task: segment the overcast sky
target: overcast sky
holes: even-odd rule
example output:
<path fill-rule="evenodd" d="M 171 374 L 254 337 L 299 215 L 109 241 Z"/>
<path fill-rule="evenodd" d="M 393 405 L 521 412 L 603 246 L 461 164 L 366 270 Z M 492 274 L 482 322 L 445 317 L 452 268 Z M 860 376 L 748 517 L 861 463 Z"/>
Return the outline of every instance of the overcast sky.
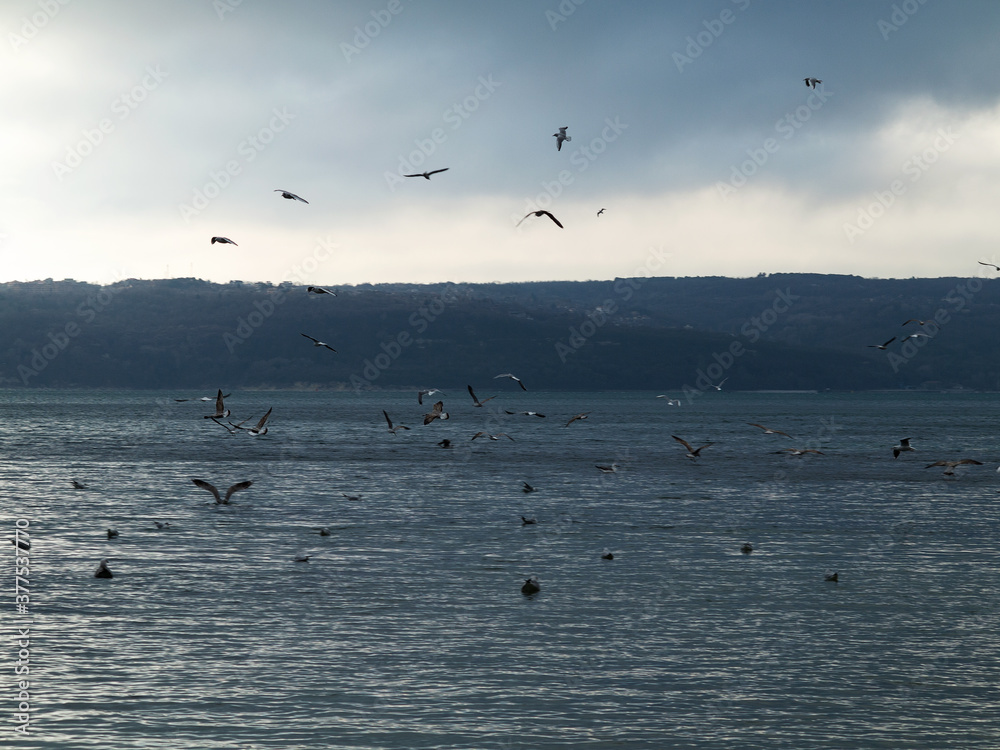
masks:
<path fill-rule="evenodd" d="M 1000 263 L 1000 4 L 993 0 L 715 0 L 669 3 L 656 0 L 340 0 L 180 0 L 174 1 L 8 0 L 0 6 L 2 169 L 0 173 L 0 280 L 198 277 L 215 281 L 291 281 L 329 285 L 371 282 L 502 281 L 813 272 L 889 277 L 974 275 L 980 259 Z M 539 207 L 550 210 L 566 227 L 561 230 L 545 216 L 516 221 Z M 558 151 L 553 133 L 563 125 L 572 139 Z M 448 167 L 430 180 L 400 175 Z M 293 191 L 310 203 L 282 199 L 275 189 Z M 229 236 L 238 246 L 209 244 L 213 235 Z M 802 78 L 822 79 L 814 91 Z"/>

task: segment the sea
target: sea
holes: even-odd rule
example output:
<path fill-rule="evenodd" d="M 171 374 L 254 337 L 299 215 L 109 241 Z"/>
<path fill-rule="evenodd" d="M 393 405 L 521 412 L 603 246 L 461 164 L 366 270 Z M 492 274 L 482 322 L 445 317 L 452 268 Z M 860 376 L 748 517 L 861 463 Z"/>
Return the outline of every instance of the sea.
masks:
<path fill-rule="evenodd" d="M 999 748 L 1000 738 L 1000 624 L 998 620 L 1000 395 L 984 393 L 667 392 L 680 406 L 653 392 L 537 393 L 506 380 L 475 384 L 484 406 L 475 407 L 462 384 L 418 403 L 417 392 L 234 391 L 226 400 L 231 422 L 250 426 L 271 408 L 267 434 L 257 437 L 213 422 L 214 392 L 0 390 L 0 518 L 5 538 L 30 541 L 30 551 L 5 545 L 0 613 L 0 747 L 25 748 L 167 749 L 298 748 L 459 750 L 636 749 Z M 224 488 L 252 480 L 224 506 L 191 481 L 194 477 Z M 437 398 L 451 418 L 421 423 Z M 900 438 L 910 438 L 915 451 L 892 457 Z M 928 464 L 966 459 L 981 461 L 953 469 Z M 389 433 L 383 412 L 411 429 Z M 541 591 L 525 596 L 520 587 L 536 575 Z M 703 448 L 694 460 L 673 435 Z M 114 578 L 93 577 L 104 558 Z"/>

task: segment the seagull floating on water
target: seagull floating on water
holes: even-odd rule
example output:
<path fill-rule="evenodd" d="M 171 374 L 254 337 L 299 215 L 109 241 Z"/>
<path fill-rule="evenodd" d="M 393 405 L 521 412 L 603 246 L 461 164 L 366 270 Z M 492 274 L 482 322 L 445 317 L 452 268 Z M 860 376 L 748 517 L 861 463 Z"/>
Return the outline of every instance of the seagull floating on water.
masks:
<path fill-rule="evenodd" d="M 356 496 L 345 494 L 347 493 L 341 493 L 344 497 L 350 501 L 361 501 L 363 497 L 362 495 L 356 495 Z"/>
<path fill-rule="evenodd" d="M 312 286 L 308 286 L 306 292 L 320 295 L 325 294 L 335 296 L 337 296 L 336 292 L 320 287 Z"/>
<path fill-rule="evenodd" d="M 439 447 L 447 449 L 452 447 L 451 440 L 446 438 L 438 442 L 437 444 Z"/>
<path fill-rule="evenodd" d="M 303 562 L 307 563 L 312 555 L 296 555 L 294 558 L 294 562 Z"/>
<path fill-rule="evenodd" d="M 538 593 L 540 590 L 540 585 L 537 576 L 533 576 L 525 580 L 525 582 L 521 588 L 521 593 L 528 596 Z"/>
<path fill-rule="evenodd" d="M 276 189 L 275 192 L 279 192 L 283 198 L 291 200 L 293 199 L 308 204 L 308 201 L 293 193 L 284 190 Z"/>
<path fill-rule="evenodd" d="M 325 343 L 306 334 L 302 333 L 300 335 L 314 342 L 314 346 L 319 347 L 324 347 L 334 352 L 338 351 L 337 350 Z"/>
<path fill-rule="evenodd" d="M 225 408 L 224 403 L 224 397 L 220 388 L 216 397 L 216 410 L 215 414 L 209 415 L 204 415 L 203 418 L 216 419 L 214 420 L 225 418 L 231 414 L 230 410 Z"/>
<path fill-rule="evenodd" d="M 801 456 L 807 454 L 812 454 L 825 455 L 821 451 L 814 449 L 785 448 L 774 453 L 787 453 L 792 456 Z"/>
<path fill-rule="evenodd" d="M 754 549 L 751 543 L 747 542 L 741 546 L 741 552 L 744 554 L 751 554 L 754 550 Z"/>
<path fill-rule="evenodd" d="M 528 217 L 533 215 L 537 217 L 547 216 L 560 228 L 564 228 L 560 221 L 551 213 L 545 210 L 540 210 L 536 211 L 530 212 L 523 217 L 515 226 L 519 226 Z"/>
<path fill-rule="evenodd" d="M 527 390 L 522 381 L 517 377 L 511 373 L 503 373 L 493 377 L 494 379 L 507 378 L 512 380 L 518 383 L 523 390 Z"/>
<path fill-rule="evenodd" d="M 522 525 L 530 525 L 537 524 L 536 518 L 528 518 L 522 515 L 521 517 L 522 521 Z"/>
<path fill-rule="evenodd" d="M 910 451 L 915 451 L 915 448 L 911 446 L 909 442 L 912 438 L 907 438 L 903 439 L 900 439 L 899 445 L 892 447 L 894 459 L 897 458 L 900 453 Z"/>
<path fill-rule="evenodd" d="M 492 396 L 480 401 L 477 397 L 473 390 L 471 385 L 467 385 L 468 391 L 472 398 L 474 402 L 474 407 L 481 407 L 490 400 L 496 397 Z"/>
<path fill-rule="evenodd" d="M 99 564 L 94 574 L 94 578 L 103 578 L 108 579 L 113 578 L 113 574 L 107 564 L 110 559 L 103 559 Z"/>
<path fill-rule="evenodd" d="M 216 236 L 212 236 L 210 244 L 220 243 L 225 244 L 231 244 L 238 247 L 237 243 L 226 237 Z"/>
<path fill-rule="evenodd" d="M 76 480 L 71 480 L 72 485 L 74 489 L 87 489 L 86 485 Z"/>
<path fill-rule="evenodd" d="M 172 526 L 169 522 L 164 522 L 154 521 L 154 524 L 159 530 L 168 529 Z"/>
<path fill-rule="evenodd" d="M 424 415 L 424 425 L 432 423 L 435 419 L 446 420 L 449 418 L 449 414 L 443 411 L 443 401 L 439 401 L 432 407 L 432 411 Z"/>
<path fill-rule="evenodd" d="M 615 463 L 610 464 L 612 465 L 595 465 L 598 470 L 602 473 L 606 474 L 610 474 L 617 473 L 618 468 L 619 464 Z"/>
<path fill-rule="evenodd" d="M 686 456 L 691 459 L 694 460 L 700 457 L 700 451 L 714 444 L 712 441 L 703 445 L 696 449 L 693 448 L 690 443 L 679 437 L 671 435 L 671 437 L 676 441 L 682 444 L 687 450 Z"/>
<path fill-rule="evenodd" d="M 839 577 L 837 572 L 833 571 L 827 571 L 824 575 L 824 580 L 830 582 L 838 582 Z"/>
<path fill-rule="evenodd" d="M 804 79 L 806 86 L 815 89 L 817 85 L 822 83 L 823 81 L 819 79 L 812 77 L 808 77 Z"/>
<path fill-rule="evenodd" d="M 119 532 L 115 530 L 111 529 L 107 529 L 107 537 L 109 540 L 115 538 L 119 537 Z"/>
<path fill-rule="evenodd" d="M 536 490 L 533 486 L 526 482 L 522 481 L 523 486 L 522 491 L 525 493 L 530 493 L 536 491 Z"/>
<path fill-rule="evenodd" d="M 559 127 L 557 132 L 552 135 L 557 138 L 557 151 L 561 151 L 561 147 L 563 142 L 567 142 L 572 140 L 571 136 L 567 135 L 568 126 L 563 127 Z"/>
<path fill-rule="evenodd" d="M 236 483 L 227 489 L 224 497 L 221 497 L 217 488 L 208 482 L 197 478 L 192 478 L 192 482 L 197 486 L 210 492 L 215 498 L 217 504 L 229 504 L 230 497 L 236 492 L 244 490 L 248 488 L 253 484 L 252 480 L 248 480 Z"/>
<path fill-rule="evenodd" d="M 402 424 L 394 425 L 387 412 L 383 409 L 383 413 L 387 423 L 388 423 L 388 431 L 395 436 L 400 429 L 409 430 L 410 428 Z"/>
<path fill-rule="evenodd" d="M 605 560 L 614 560 L 614 555 L 609 549 L 605 548 L 602 553 L 601 558 Z"/>
<path fill-rule="evenodd" d="M 430 171 L 426 171 L 422 173 L 404 175 L 404 177 L 423 177 L 429 181 L 431 175 L 440 173 L 448 170 L 450 168 L 443 168 L 436 170 Z"/>

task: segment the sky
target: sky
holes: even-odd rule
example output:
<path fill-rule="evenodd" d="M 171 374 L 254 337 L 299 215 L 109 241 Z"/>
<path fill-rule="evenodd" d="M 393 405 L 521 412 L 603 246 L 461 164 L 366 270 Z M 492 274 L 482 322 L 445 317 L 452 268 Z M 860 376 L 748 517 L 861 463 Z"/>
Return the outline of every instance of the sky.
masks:
<path fill-rule="evenodd" d="M 128 0 L 5 0 L 0 6 L 0 85 L 6 105 L 0 113 L 0 281 L 70 278 L 90 282 L 181 277 L 326 285 L 607 279 L 632 276 L 754 276 L 760 273 L 811 272 L 897 278 L 976 275 L 981 261 L 1000 263 L 1000 4 L 992 0 L 712 0 L 678 3 L 644 0 L 284 0 Z M 565 125 L 570 138 L 559 151 L 553 133 Z M 565 227 L 529 214 L 548 209 Z M 448 168 L 429 179 L 401 175 Z M 309 203 L 283 199 L 277 190 L 292 191 Z M 238 246 L 210 243 L 212 236 L 230 237 Z"/>

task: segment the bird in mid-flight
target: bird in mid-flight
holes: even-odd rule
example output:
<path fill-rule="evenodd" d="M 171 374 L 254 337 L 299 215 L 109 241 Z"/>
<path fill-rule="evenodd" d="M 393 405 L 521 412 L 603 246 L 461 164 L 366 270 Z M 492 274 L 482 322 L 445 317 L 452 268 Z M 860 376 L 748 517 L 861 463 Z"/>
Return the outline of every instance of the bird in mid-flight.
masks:
<path fill-rule="evenodd" d="M 323 294 L 328 294 L 333 296 L 337 296 L 336 292 L 319 287 L 311 286 L 307 286 L 307 292 L 316 294 L 320 295 Z"/>
<path fill-rule="evenodd" d="M 395 435 L 397 434 L 398 430 L 402 429 L 405 430 L 411 429 L 405 425 L 399 424 L 394 425 L 391 419 L 385 410 L 382 411 L 388 424 L 388 431 Z"/>
<path fill-rule="evenodd" d="M 522 390 L 527 390 L 522 381 L 517 377 L 511 373 L 504 373 L 494 376 L 494 379 L 502 378 L 506 378 L 511 379 L 519 384 Z"/>
<path fill-rule="evenodd" d="M 224 397 L 221 389 L 219 389 L 216 399 L 216 409 L 215 414 L 209 415 L 204 415 L 203 418 L 216 419 L 220 419 L 230 416 L 230 410 L 225 408 L 224 403 Z"/>
<path fill-rule="evenodd" d="M 225 244 L 231 244 L 238 247 L 237 243 L 226 237 L 216 236 L 212 236 L 210 244 L 220 243 Z"/>
<path fill-rule="evenodd" d="M 280 189 L 276 189 L 275 192 L 279 192 L 283 198 L 291 200 L 297 200 L 304 203 L 308 204 L 308 201 L 293 193 Z"/>
<path fill-rule="evenodd" d="M 808 77 L 804 79 L 806 87 L 811 87 L 812 89 L 816 88 L 817 84 L 821 84 L 823 81 L 819 79 L 812 77 Z"/>
<path fill-rule="evenodd" d="M 993 264 L 980 261 L 978 263 L 985 266 L 991 267 L 997 270 L 998 271 L 1000 271 L 1000 266 Z"/>
<path fill-rule="evenodd" d="M 917 450 L 911 446 L 909 442 L 912 438 L 907 438 L 901 439 L 899 445 L 893 447 L 893 454 L 894 458 L 898 458 L 898 455 L 902 452 L 913 451 Z"/>
<path fill-rule="evenodd" d="M 528 217 L 533 215 L 538 217 L 547 216 L 560 228 L 564 228 L 560 221 L 552 214 L 545 210 L 540 210 L 536 211 L 530 212 L 523 217 L 515 226 L 519 226 Z"/>
<path fill-rule="evenodd" d="M 252 480 L 242 481 L 231 486 L 227 489 L 224 497 L 221 497 L 217 488 L 208 482 L 200 479 L 193 478 L 191 481 L 197 486 L 210 492 L 215 498 L 217 504 L 229 504 L 230 497 L 236 492 L 249 488 L 252 484 Z"/>
<path fill-rule="evenodd" d="M 672 438 L 682 444 L 687 450 L 686 456 L 691 459 L 694 460 L 700 457 L 700 451 L 714 444 L 711 442 L 705 444 L 696 449 L 692 447 L 690 443 L 679 437 L 671 435 Z"/>
<path fill-rule="evenodd" d="M 478 399 L 471 386 L 472 385 L 467 385 L 468 391 L 474 402 L 474 407 L 481 407 L 487 402 L 496 396 L 492 396 L 487 398 L 481 401 Z"/>
<path fill-rule="evenodd" d="M 300 335 L 307 338 L 314 342 L 314 346 L 319 347 L 324 347 L 334 352 L 338 351 L 324 342 L 318 340 L 306 334 L 302 333 Z"/>
<path fill-rule="evenodd" d="M 426 171 L 422 173 L 404 175 L 404 177 L 423 177 L 428 180 L 430 180 L 430 176 L 434 174 L 440 173 L 448 170 L 450 168 L 437 169 L 439 170 Z"/>
<path fill-rule="evenodd" d="M 432 423 L 435 419 L 446 420 L 449 418 L 449 414 L 443 411 L 443 401 L 439 401 L 434 404 L 431 412 L 424 415 L 424 425 Z"/>
<path fill-rule="evenodd" d="M 604 213 L 606 209 L 605 208 L 601 208 L 597 213 L 597 215 L 598 217 Z"/>
<path fill-rule="evenodd" d="M 880 350 L 886 350 L 889 344 L 896 340 L 895 335 L 883 344 L 879 345 L 867 345 L 867 348 L 876 348 Z"/>
<path fill-rule="evenodd" d="M 552 135 L 557 138 L 557 150 L 561 151 L 561 147 L 563 142 L 567 142 L 573 139 L 566 133 L 568 126 L 558 128 L 558 132 Z"/>

